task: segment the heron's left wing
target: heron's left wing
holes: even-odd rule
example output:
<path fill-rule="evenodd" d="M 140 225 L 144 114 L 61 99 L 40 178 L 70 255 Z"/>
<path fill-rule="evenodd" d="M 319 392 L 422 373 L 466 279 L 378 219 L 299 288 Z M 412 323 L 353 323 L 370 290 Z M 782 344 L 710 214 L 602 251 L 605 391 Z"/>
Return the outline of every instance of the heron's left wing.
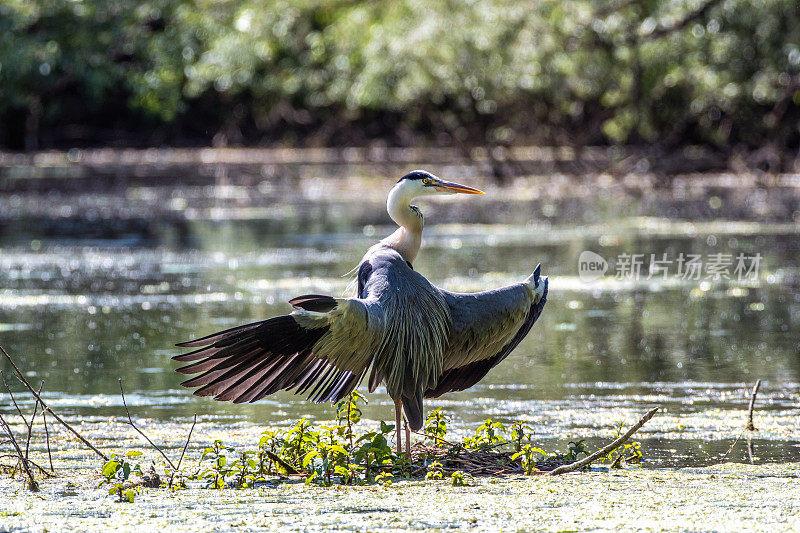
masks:
<path fill-rule="evenodd" d="M 185 387 L 200 387 L 194 394 L 236 403 L 254 402 L 280 390 L 295 390 L 299 394 L 307 394 L 311 401 L 337 401 L 348 395 L 360 382 L 370 364 L 383 328 L 382 318 L 370 304 L 358 299 L 341 299 L 317 295 L 297 297 L 290 302 L 296 309 L 292 314 L 242 326 L 178 345 L 184 347 L 200 347 L 193 351 L 173 358 L 180 361 L 197 361 L 176 370 L 185 374 L 201 374 L 183 383 Z"/>
<path fill-rule="evenodd" d="M 459 294 L 442 291 L 450 308 L 453 324 L 452 332 L 444 355 L 443 370 L 436 386 L 425 391 L 425 397 L 434 398 L 448 392 L 465 390 L 478 382 L 495 366 L 510 354 L 528 333 L 540 315 L 546 302 L 548 287 L 548 278 L 540 278 L 538 265 L 532 276 L 525 282 L 490 291 L 471 294 Z"/>

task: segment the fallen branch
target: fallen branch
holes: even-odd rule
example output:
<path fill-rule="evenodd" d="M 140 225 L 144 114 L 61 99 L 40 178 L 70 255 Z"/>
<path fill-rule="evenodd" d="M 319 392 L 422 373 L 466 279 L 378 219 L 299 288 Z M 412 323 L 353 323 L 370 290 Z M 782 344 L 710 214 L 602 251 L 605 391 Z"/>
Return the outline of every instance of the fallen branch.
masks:
<path fill-rule="evenodd" d="M 548 475 L 557 475 L 575 471 L 588 465 L 600 458 L 607 455 L 619 447 L 623 444 L 646 423 L 653 417 L 660 407 L 654 407 L 649 411 L 632 427 L 623 435 L 612 442 L 603 448 L 595 452 L 583 459 L 570 464 L 560 466 L 548 472 Z"/>
<path fill-rule="evenodd" d="M 67 429 L 81 442 L 105 460 L 108 461 L 108 457 L 94 446 L 58 415 L 42 400 L 40 396 L 25 378 L 24 374 L 21 371 L 8 353 L 0 345 L 0 351 L 10 363 L 16 372 L 18 380 L 20 380 L 39 402 L 44 410 L 51 414 L 55 419 Z"/>
<path fill-rule="evenodd" d="M 265 450 L 264 453 L 274 462 L 280 466 L 286 471 L 288 475 L 297 475 L 301 473 L 294 467 L 274 453 L 268 450 Z"/>
<path fill-rule="evenodd" d="M 159 446 L 158 446 L 141 430 L 134 424 L 130 413 L 126 403 L 124 391 L 121 378 L 118 378 L 123 404 L 127 414 L 129 424 L 164 458 L 173 470 L 177 470 L 174 464 Z"/>

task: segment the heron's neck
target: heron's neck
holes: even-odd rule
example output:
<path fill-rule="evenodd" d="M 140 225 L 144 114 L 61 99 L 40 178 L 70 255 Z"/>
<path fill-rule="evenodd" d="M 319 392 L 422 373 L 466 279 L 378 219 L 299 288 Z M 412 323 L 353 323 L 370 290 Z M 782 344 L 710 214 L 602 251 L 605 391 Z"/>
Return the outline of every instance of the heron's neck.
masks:
<path fill-rule="evenodd" d="M 387 210 L 392 220 L 400 226 L 394 233 L 380 242 L 394 249 L 408 262 L 413 262 L 419 252 L 424 221 L 420 211 L 409 204 L 413 198 L 402 186 L 396 186 L 390 191 L 387 203 Z"/>

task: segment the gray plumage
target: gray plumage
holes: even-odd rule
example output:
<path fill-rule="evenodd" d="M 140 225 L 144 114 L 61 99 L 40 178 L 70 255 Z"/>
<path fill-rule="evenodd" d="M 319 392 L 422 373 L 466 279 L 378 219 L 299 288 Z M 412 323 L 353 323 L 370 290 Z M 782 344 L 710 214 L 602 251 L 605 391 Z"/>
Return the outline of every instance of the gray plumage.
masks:
<path fill-rule="evenodd" d="M 423 219 L 408 202 L 410 197 L 421 194 L 422 184 L 459 192 L 477 191 L 424 174 L 416 178 L 421 183 L 408 185 L 401 180 L 390 195 L 389 212 L 401 226 L 396 233 L 370 249 L 358 266 L 356 296 L 347 299 L 318 295 L 301 296 L 290 301 L 295 309 L 291 314 L 223 331 L 179 346 L 200 348 L 174 359 L 194 362 L 177 370 L 185 374 L 201 374 L 183 383 L 186 387 L 200 387 L 194 394 L 237 402 L 253 402 L 280 390 L 294 390 L 314 401 L 337 401 L 349 395 L 368 373 L 371 392 L 382 382 L 399 410 L 400 401 L 411 429 L 418 430 L 423 424 L 423 398 L 472 387 L 517 346 L 540 315 L 547 299 L 548 280 L 540 277 L 540 267 L 523 282 L 490 291 L 471 294 L 453 293 L 437 288 L 410 266 L 419 248 Z"/>

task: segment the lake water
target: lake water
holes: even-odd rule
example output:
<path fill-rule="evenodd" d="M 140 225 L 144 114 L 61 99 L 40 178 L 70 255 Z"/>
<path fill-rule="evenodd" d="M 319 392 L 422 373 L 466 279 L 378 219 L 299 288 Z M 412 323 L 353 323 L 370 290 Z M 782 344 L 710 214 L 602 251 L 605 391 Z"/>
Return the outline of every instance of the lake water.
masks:
<path fill-rule="evenodd" d="M 800 176 L 693 175 L 659 178 L 648 175 L 529 176 L 498 188 L 472 166 L 426 166 L 443 177 L 485 189 L 488 194 L 417 201 L 426 216 L 425 241 L 414 268 L 441 287 L 459 291 L 478 291 L 525 279 L 539 262 L 550 279 L 550 295 L 542 318 L 515 351 L 477 386 L 427 404 L 444 407 L 458 432 L 488 417 L 507 422 L 522 419 L 534 427 L 542 447 L 554 449 L 580 437 L 595 445 L 616 434 L 619 422 L 629 425 L 654 404 L 665 408 L 639 433 L 648 466 L 705 465 L 719 460 L 743 428 L 752 383 L 763 380 L 756 411 L 756 461 L 800 461 Z M 384 209 L 385 194 L 403 171 L 415 167 L 293 164 L 250 167 L 216 165 L 190 172 L 185 168 L 135 166 L 116 169 L 0 168 L 0 344 L 14 356 L 32 381 L 45 380 L 45 396 L 54 409 L 85 422 L 123 414 L 116 379 L 123 378 L 131 411 L 145 423 L 189 419 L 193 414 L 215 423 L 286 425 L 302 416 L 330 420 L 332 406 L 311 404 L 287 392 L 256 404 L 236 406 L 195 397 L 181 387 L 173 343 L 290 311 L 286 300 L 304 293 L 342 294 L 351 278 L 347 275 L 370 245 L 394 229 Z M 580 276 L 578 257 L 588 249 L 609 262 L 607 274 L 591 282 Z M 365 418 L 390 420 L 394 414 L 388 397 L 379 389 L 365 409 Z M 702 267 L 697 277 L 681 275 L 691 254 Z M 13 411 L 7 395 L 0 395 L 0 413 Z M 735 271 L 740 257 L 751 270 L 746 277 Z M 728 458 L 739 461 L 747 457 L 741 445 Z M 639 275 L 623 265 L 641 263 Z M 663 267 L 650 273 L 653 258 Z"/>

